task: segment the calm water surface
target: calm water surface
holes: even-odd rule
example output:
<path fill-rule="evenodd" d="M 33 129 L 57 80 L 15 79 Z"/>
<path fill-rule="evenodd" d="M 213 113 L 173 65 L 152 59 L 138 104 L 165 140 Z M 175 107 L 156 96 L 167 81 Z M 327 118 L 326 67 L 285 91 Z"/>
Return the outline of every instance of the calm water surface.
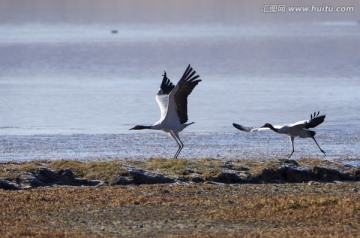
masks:
<path fill-rule="evenodd" d="M 340 25 L 329 22 L 300 22 L 294 23 L 227 25 L 216 24 L 182 25 L 137 24 L 117 25 L 96 24 L 90 25 L 56 24 L 4 24 L 0 25 L 0 89 L 0 161 L 44 159 L 92 159 L 172 157 L 176 150 L 176 143 L 163 132 L 135 132 L 127 130 L 135 124 L 151 124 L 159 120 L 159 110 L 155 98 L 165 69 L 172 81 L 176 84 L 189 62 L 195 68 L 203 80 L 189 97 L 189 120 L 196 122 L 181 134 L 185 147 L 179 157 L 263 158 L 284 157 L 292 150 L 288 138 L 273 133 L 247 134 L 235 130 L 231 124 L 235 122 L 249 126 L 260 126 L 266 122 L 280 124 L 308 119 L 311 112 L 319 110 L 327 115 L 325 122 L 316 129 L 319 143 L 328 154 L 327 158 L 348 163 L 359 161 L 360 113 L 360 26 L 355 22 L 344 22 Z M 296 139 L 294 159 L 304 156 L 322 157 L 312 140 Z M 110 32 L 114 29 L 118 30 L 117 35 Z"/>

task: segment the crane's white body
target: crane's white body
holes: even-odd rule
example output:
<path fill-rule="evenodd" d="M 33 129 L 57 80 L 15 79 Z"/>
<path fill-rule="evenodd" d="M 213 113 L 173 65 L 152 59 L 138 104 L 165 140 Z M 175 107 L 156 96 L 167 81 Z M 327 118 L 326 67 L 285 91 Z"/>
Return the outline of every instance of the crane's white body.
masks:
<path fill-rule="evenodd" d="M 309 132 L 311 131 L 309 130 L 304 128 L 307 122 L 309 121 L 304 120 L 303 121 L 299 121 L 295 123 L 291 124 L 279 125 L 274 125 L 273 127 L 278 130 L 276 132 L 280 134 L 284 134 L 289 136 L 291 137 L 295 137 L 306 138 L 310 136 Z M 258 128 L 254 128 L 249 132 L 255 132 L 260 131 L 271 130 L 270 128 L 266 127 L 262 127 Z"/>
<path fill-rule="evenodd" d="M 175 86 L 175 89 L 169 94 L 171 95 L 158 95 L 156 96 L 156 100 L 159 106 L 161 114 L 160 117 L 159 121 L 153 124 L 151 129 L 157 130 L 161 130 L 167 132 L 171 132 L 177 133 L 181 131 L 191 124 L 195 123 L 194 122 L 181 124 L 178 116 L 176 110 L 177 110 L 177 106 L 175 102 L 175 100 L 169 100 L 169 98 L 173 98 L 174 93 L 173 92 L 176 88 Z"/>

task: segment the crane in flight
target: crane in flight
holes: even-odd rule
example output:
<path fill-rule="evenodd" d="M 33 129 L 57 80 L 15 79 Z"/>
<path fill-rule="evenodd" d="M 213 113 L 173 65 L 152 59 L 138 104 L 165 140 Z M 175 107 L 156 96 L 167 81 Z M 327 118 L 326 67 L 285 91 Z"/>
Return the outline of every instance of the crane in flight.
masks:
<path fill-rule="evenodd" d="M 150 126 L 137 125 L 129 130 L 139 130 L 146 129 L 157 130 L 161 130 L 170 134 L 172 138 L 176 141 L 179 147 L 173 158 L 177 158 L 181 151 L 184 146 L 181 140 L 180 141 L 179 133 L 188 126 L 195 122 L 188 123 L 187 102 L 188 97 L 195 87 L 201 80 L 194 70 L 189 64 L 182 77 L 178 82 L 176 86 L 169 80 L 165 71 L 164 72 L 163 79 L 158 92 L 156 96 L 156 100 L 160 108 L 161 115 L 160 116 L 160 120 Z"/>
<path fill-rule="evenodd" d="M 233 124 L 234 127 L 242 131 L 249 132 L 256 132 L 266 130 L 271 130 L 277 133 L 282 134 L 288 135 L 290 138 L 292 146 L 292 151 L 288 158 L 290 158 L 294 152 L 294 141 L 295 137 L 305 138 L 309 137 L 313 139 L 318 147 L 322 153 L 326 156 L 325 151 L 321 149 L 315 138 L 316 131 L 309 130 L 310 128 L 314 128 L 324 122 L 325 115 L 319 115 L 320 113 L 318 110 L 318 112 L 310 115 L 310 119 L 296 122 L 292 124 L 288 124 L 280 126 L 278 125 L 274 125 L 267 123 L 263 126 L 258 128 L 252 127 L 247 127 L 234 123 Z"/>

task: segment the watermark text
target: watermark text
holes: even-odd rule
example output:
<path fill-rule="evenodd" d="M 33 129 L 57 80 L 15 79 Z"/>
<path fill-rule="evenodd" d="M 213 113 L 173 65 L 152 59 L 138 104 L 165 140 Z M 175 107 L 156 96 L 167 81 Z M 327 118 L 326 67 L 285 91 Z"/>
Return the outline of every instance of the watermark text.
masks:
<path fill-rule="evenodd" d="M 284 13 L 288 12 L 301 13 L 345 13 L 354 12 L 355 10 L 353 6 L 334 6 L 324 5 L 316 6 L 318 5 L 300 6 L 291 6 L 279 4 L 264 4 L 266 5 L 262 5 L 262 7 L 261 11 L 264 13 Z"/>

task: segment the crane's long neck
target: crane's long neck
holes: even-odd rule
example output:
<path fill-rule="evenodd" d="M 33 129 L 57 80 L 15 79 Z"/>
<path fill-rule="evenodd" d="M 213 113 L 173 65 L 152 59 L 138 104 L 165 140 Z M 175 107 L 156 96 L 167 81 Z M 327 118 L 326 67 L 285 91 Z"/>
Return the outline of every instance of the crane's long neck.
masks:
<path fill-rule="evenodd" d="M 273 126 L 274 125 L 269 124 L 266 126 L 275 132 L 278 132 L 278 129 Z"/>

